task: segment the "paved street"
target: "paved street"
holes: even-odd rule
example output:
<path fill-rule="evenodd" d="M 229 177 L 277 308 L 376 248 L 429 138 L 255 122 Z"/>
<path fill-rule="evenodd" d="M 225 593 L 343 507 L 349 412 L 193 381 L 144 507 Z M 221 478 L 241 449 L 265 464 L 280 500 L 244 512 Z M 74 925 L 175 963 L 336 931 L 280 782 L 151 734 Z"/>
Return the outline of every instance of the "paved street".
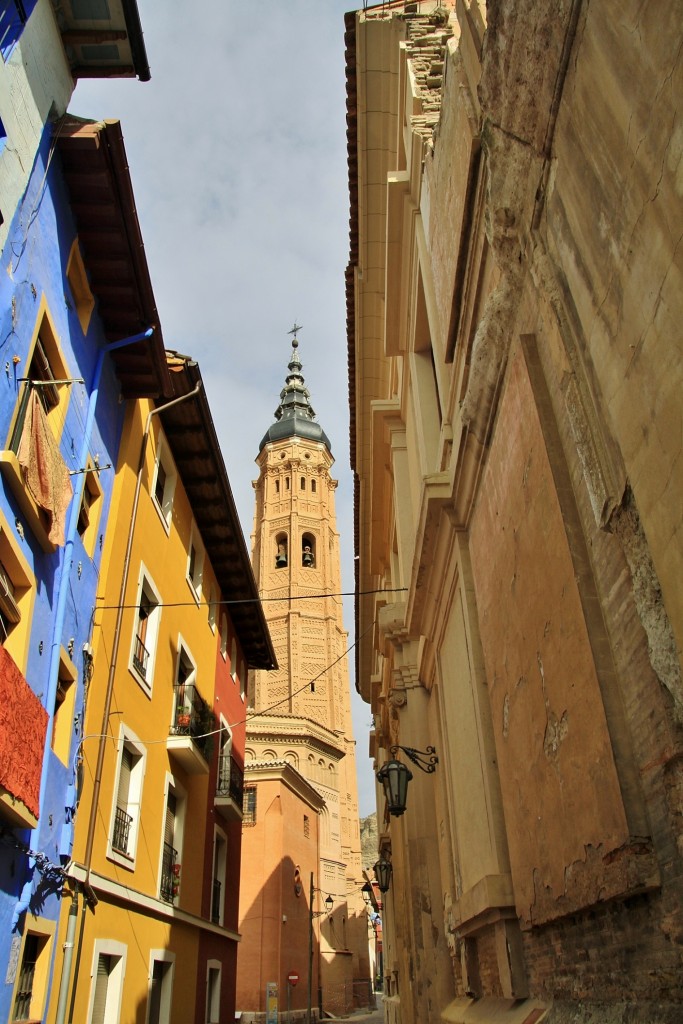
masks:
<path fill-rule="evenodd" d="M 384 1013 L 383 1008 L 382 997 L 380 993 L 376 994 L 377 1005 L 377 1009 L 371 1012 L 363 1011 L 355 1013 L 343 1018 L 331 1018 L 337 1020 L 345 1020 L 351 1022 L 351 1024 L 359 1024 L 359 1022 L 366 1022 L 366 1024 L 384 1024 Z"/>

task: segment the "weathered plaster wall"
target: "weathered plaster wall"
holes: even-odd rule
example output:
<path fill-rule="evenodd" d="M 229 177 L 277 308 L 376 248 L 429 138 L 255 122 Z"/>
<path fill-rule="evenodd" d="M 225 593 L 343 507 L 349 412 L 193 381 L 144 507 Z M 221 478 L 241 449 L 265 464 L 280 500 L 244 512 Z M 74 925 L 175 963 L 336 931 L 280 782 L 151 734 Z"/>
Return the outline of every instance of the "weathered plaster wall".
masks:
<path fill-rule="evenodd" d="M 628 841 L 628 831 L 593 657 L 561 511 L 521 346 L 514 345 L 495 433 L 470 534 L 473 571 L 490 696 L 518 914 L 526 925 L 553 916 L 552 901 L 567 910 L 593 901 L 606 882 L 599 872 L 589 883 L 582 879 L 592 849 L 604 856 Z"/>
<path fill-rule="evenodd" d="M 74 86 L 50 0 L 39 0 L 7 62 L 0 60 L 0 115 L 7 137 L 5 144 L 0 147 L 0 207 L 5 221 L 0 226 L 0 250 L 4 245 L 10 232 L 12 219 L 25 190 L 45 124 L 49 116 L 58 117 L 66 111 Z"/>

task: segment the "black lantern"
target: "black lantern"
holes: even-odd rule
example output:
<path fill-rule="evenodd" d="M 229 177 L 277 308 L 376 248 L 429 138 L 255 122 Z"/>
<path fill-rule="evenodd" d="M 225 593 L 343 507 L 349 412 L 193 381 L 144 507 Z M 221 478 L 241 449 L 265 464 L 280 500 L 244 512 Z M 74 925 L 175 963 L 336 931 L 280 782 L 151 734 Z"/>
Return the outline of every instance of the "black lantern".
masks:
<path fill-rule="evenodd" d="M 324 902 L 325 904 L 326 910 L 328 913 L 332 911 L 333 905 L 333 897 L 330 895 L 328 895 Z"/>
<path fill-rule="evenodd" d="M 408 783 L 414 777 L 406 765 L 396 759 L 392 759 L 384 764 L 377 773 L 377 779 L 382 783 L 389 811 L 392 816 L 400 816 L 405 812 Z"/>
<path fill-rule="evenodd" d="M 391 862 L 382 855 L 379 860 L 374 864 L 373 869 L 380 891 L 385 894 L 388 891 L 393 870 Z"/>
<path fill-rule="evenodd" d="M 372 898 L 371 900 L 372 887 L 370 883 L 366 882 L 361 889 L 362 896 L 367 906 L 372 906 Z"/>

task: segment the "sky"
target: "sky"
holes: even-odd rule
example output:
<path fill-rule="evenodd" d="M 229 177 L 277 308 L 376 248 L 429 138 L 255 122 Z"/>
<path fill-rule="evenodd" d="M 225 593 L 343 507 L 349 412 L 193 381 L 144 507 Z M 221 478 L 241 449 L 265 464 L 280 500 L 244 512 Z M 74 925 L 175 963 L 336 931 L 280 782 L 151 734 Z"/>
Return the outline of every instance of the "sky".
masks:
<path fill-rule="evenodd" d="M 296 321 L 303 372 L 316 416 L 330 439 L 335 462 L 337 524 L 341 537 L 343 591 L 353 591 L 353 484 L 349 461 L 349 425 L 344 271 L 349 255 L 345 103 L 344 12 L 353 8 L 353 0 L 288 0 L 266 5 L 225 0 L 207 0 L 193 9 L 178 0 L 137 0 L 152 78 L 147 84 L 134 80 L 79 81 L 69 108 L 72 113 L 97 120 L 120 119 L 140 223 L 166 347 L 198 360 L 248 547 L 253 524 L 255 460 L 261 438 L 274 419 L 291 351 L 290 330 Z M 349 657 L 361 818 L 375 810 L 374 783 L 367 751 L 371 711 L 355 692 L 353 651 Z M 353 600 L 344 599 L 344 621 L 353 644 Z"/>

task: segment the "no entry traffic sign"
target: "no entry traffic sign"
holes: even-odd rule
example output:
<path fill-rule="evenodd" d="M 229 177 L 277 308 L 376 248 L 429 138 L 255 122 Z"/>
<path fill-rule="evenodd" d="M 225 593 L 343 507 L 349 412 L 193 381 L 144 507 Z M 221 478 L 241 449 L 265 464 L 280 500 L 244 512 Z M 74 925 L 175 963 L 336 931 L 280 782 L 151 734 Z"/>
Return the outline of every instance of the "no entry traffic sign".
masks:
<path fill-rule="evenodd" d="M 288 975 L 288 981 L 291 986 L 296 986 L 299 980 L 299 976 L 297 972 L 291 971 Z"/>

